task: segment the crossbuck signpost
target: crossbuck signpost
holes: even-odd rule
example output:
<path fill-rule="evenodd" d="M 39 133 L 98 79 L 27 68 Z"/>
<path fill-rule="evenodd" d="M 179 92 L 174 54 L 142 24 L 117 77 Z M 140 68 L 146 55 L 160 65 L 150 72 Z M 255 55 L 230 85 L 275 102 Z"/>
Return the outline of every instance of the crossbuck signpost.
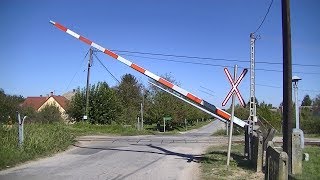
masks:
<path fill-rule="evenodd" d="M 228 94 L 224 100 L 222 104 L 224 107 L 232 95 L 232 108 L 230 124 L 229 136 L 228 145 L 227 162 L 227 166 L 229 166 L 230 159 L 231 145 L 232 136 L 233 128 L 234 113 L 235 95 L 236 94 L 238 98 L 241 105 L 245 107 L 245 103 L 237 87 L 246 74 L 248 70 L 246 69 L 244 69 L 238 79 L 237 78 L 237 65 L 235 65 L 234 68 L 234 78 L 231 77 L 231 73 L 230 75 L 228 68 L 224 68 L 224 72 L 225 72 L 228 79 L 232 87 Z"/>

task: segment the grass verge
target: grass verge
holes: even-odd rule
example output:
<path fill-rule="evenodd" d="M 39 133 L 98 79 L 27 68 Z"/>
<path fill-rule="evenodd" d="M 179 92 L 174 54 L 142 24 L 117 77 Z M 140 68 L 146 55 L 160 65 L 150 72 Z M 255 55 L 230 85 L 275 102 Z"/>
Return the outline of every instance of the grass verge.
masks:
<path fill-rule="evenodd" d="M 303 170 L 301 175 L 298 175 L 294 177 L 297 179 L 308 179 L 313 180 L 320 179 L 320 150 L 319 146 L 306 146 L 304 150 L 304 153 L 308 153 L 310 158 L 310 160 L 308 161 L 303 161 Z"/>
<path fill-rule="evenodd" d="M 204 156 L 201 161 L 201 170 L 202 172 L 201 179 L 207 180 L 216 179 L 238 179 L 236 180 L 245 179 L 263 179 L 263 173 L 257 173 L 253 170 L 253 166 L 249 163 L 242 154 L 243 153 L 244 145 L 242 144 L 233 144 L 232 147 L 231 158 L 229 167 L 226 166 L 227 158 L 227 146 L 211 146 L 206 152 Z"/>
<path fill-rule="evenodd" d="M 51 124 L 25 124 L 24 129 L 24 143 L 22 147 L 18 147 L 18 127 L 14 126 L 11 128 L 0 127 L 0 145 L 1 143 L 0 152 L 0 169 L 8 168 L 16 164 L 41 157 L 47 156 L 54 153 L 62 151 L 68 148 L 68 146 L 74 142 L 75 136 L 68 129 L 64 124 L 56 123 Z"/>

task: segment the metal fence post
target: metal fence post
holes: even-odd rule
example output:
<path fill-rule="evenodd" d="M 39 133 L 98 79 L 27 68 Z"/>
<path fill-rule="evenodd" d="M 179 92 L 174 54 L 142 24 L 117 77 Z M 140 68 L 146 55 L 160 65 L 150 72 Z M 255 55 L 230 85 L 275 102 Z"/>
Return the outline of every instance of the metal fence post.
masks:
<path fill-rule="evenodd" d="M 22 120 L 19 112 L 17 112 L 18 124 L 18 140 L 19 138 L 18 143 L 18 144 L 20 148 L 23 144 L 24 138 L 24 128 L 23 124 L 24 126 L 24 121 L 27 117 L 28 116 L 24 116 Z"/>

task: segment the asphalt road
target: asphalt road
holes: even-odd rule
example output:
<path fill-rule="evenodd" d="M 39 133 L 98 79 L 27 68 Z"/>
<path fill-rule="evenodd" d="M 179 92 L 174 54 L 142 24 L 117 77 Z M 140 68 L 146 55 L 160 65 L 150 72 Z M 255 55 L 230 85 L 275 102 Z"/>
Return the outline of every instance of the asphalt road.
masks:
<path fill-rule="evenodd" d="M 21 179 L 26 180 L 30 179 L 34 180 L 39 179 L 116 179 L 182 179 L 198 179 L 200 174 L 199 169 L 199 159 L 204 151 L 209 145 L 216 144 L 222 144 L 227 142 L 226 138 L 210 136 L 214 131 L 224 127 L 224 124 L 219 121 L 214 121 L 205 127 L 182 134 L 171 136 L 164 136 L 159 135 L 155 136 L 128 136 L 124 137 L 106 136 L 90 136 L 80 137 L 77 144 L 73 147 L 65 152 L 54 155 L 54 156 L 31 162 L 12 168 L 0 172 L 0 179 Z"/>

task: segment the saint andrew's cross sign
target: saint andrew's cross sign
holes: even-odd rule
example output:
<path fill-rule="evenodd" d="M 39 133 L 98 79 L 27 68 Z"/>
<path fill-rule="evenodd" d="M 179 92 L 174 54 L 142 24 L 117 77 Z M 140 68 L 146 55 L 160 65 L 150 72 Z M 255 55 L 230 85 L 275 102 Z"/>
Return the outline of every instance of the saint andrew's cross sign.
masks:
<path fill-rule="evenodd" d="M 246 74 L 248 70 L 246 69 L 244 69 L 238 79 L 233 80 L 233 79 L 230 74 L 230 73 L 227 68 L 224 68 L 224 72 L 225 72 L 230 83 L 232 87 L 228 94 L 222 103 L 222 106 L 225 106 L 228 101 L 234 92 L 235 92 L 238 98 L 241 105 L 244 106 L 245 106 L 245 103 L 241 95 L 239 90 L 237 89 L 239 88 L 237 88 L 241 81 L 244 77 Z"/>

